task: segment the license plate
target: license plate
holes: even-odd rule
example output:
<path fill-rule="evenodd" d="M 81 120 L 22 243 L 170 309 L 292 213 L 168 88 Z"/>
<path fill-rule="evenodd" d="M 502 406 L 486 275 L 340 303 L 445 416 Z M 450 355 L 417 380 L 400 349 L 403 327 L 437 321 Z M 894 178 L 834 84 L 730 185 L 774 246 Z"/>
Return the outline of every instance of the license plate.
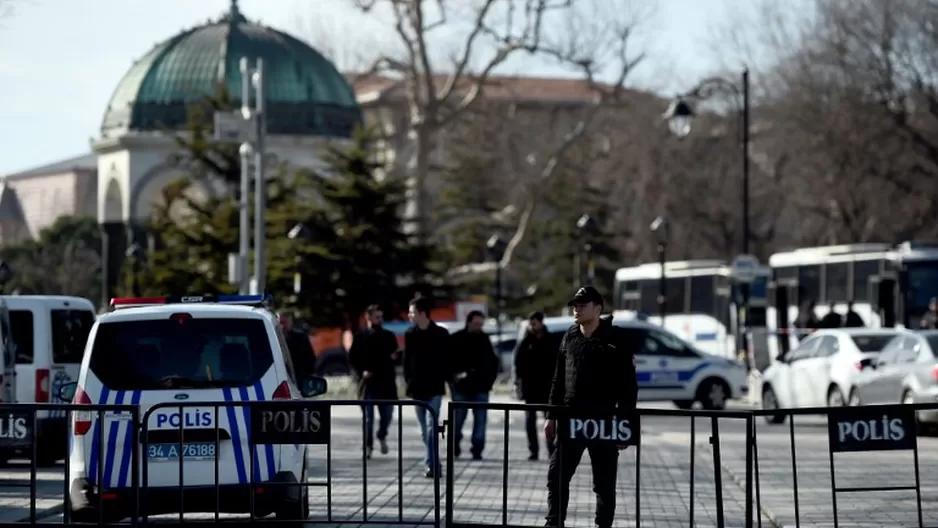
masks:
<path fill-rule="evenodd" d="M 205 443 L 186 443 L 180 446 L 178 443 L 164 444 L 152 444 L 148 445 L 148 459 L 157 461 L 164 460 L 175 460 L 179 458 L 181 449 L 183 459 L 213 459 L 215 456 L 215 443 L 211 442 Z"/>

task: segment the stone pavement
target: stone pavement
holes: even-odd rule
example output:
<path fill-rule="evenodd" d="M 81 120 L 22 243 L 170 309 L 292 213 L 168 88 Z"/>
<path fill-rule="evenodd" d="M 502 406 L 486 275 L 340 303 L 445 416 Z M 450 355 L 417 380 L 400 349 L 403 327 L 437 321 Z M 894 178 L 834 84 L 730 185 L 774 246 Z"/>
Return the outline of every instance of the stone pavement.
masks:
<path fill-rule="evenodd" d="M 31 473 L 28 461 L 14 461 L 7 465 L 0 466 L 0 523 L 6 523 L 27 522 L 30 517 L 30 489 Z M 52 468 L 38 468 L 36 475 L 36 518 L 42 518 L 61 512 L 63 491 L 63 466 Z"/>
<path fill-rule="evenodd" d="M 795 458 L 797 473 L 798 520 L 802 528 L 834 526 L 834 510 L 832 504 L 832 485 L 826 423 L 821 417 L 796 417 Z M 796 525 L 794 484 L 789 425 L 767 425 L 760 418 L 758 422 L 758 438 L 760 505 L 774 521 L 773 525 L 785 527 Z M 904 527 L 919 526 L 915 491 L 910 491 L 837 493 L 836 501 L 840 528 L 869 527 Z M 834 460 L 836 485 L 840 488 L 851 487 L 913 486 L 915 482 L 913 453 L 909 451 L 868 453 L 837 453 Z M 938 523 L 938 440 L 919 437 L 919 460 L 923 517 L 925 527 Z M 724 435 L 722 443 L 722 464 L 741 485 L 745 476 L 745 439 L 739 435 Z"/>

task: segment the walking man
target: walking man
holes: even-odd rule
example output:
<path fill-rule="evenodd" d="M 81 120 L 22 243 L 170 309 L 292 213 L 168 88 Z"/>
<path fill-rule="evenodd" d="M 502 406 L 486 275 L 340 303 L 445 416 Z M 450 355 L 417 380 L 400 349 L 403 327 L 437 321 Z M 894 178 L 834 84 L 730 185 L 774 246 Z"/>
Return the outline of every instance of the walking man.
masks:
<path fill-rule="evenodd" d="M 534 312 L 528 318 L 528 328 L 524 337 L 517 347 L 514 353 L 515 384 L 520 399 L 529 404 L 547 404 L 559 346 L 559 340 L 550 335 L 543 323 L 544 313 Z M 530 454 L 528 460 L 537 460 L 539 456 L 539 446 L 537 422 L 538 411 L 525 410 L 525 426 Z M 546 444 L 548 457 L 553 454 L 554 445 L 549 440 Z"/>
<path fill-rule="evenodd" d="M 309 334 L 295 325 L 293 312 L 280 312 L 278 316 L 296 373 L 298 379 L 304 379 L 315 374 L 316 364 L 316 356 L 309 338 Z"/>
<path fill-rule="evenodd" d="M 484 403 L 489 402 L 489 394 L 498 375 L 500 363 L 489 338 L 483 331 L 485 317 L 481 311 L 471 311 L 467 316 L 464 328 L 451 336 L 454 375 L 452 385 L 452 401 Z M 472 409 L 473 423 L 471 438 L 471 452 L 473 460 L 481 460 L 484 448 L 487 418 L 487 409 L 480 407 Z M 461 440 L 463 436 L 463 427 L 468 414 L 466 408 L 457 408 L 454 414 L 455 456 L 459 457 L 461 453 Z"/>
<path fill-rule="evenodd" d="M 413 325 L 405 334 L 404 373 L 407 395 L 414 400 L 425 403 L 438 418 L 446 383 L 452 371 L 447 360 L 450 335 L 447 330 L 441 327 L 431 320 L 429 314 L 432 307 L 429 298 L 417 297 L 409 303 L 409 317 Z M 416 414 L 426 451 L 425 462 L 426 466 L 425 477 L 432 478 L 440 472 L 440 466 L 437 450 L 433 448 L 433 440 L 437 433 L 437 419 L 424 407 L 416 407 Z"/>
<path fill-rule="evenodd" d="M 601 419 L 626 416 L 635 409 L 638 391 L 634 359 L 637 343 L 624 330 L 613 326 L 611 317 L 600 318 L 604 305 L 602 297 L 595 288 L 588 286 L 579 289 L 567 305 L 573 307 L 574 323 L 563 336 L 559 350 L 549 399 L 551 405 L 568 407 L 563 412 L 551 411 L 544 427 L 546 437 L 558 445 L 551 457 L 548 472 L 548 504 L 547 527 L 559 526 L 560 520 L 566 518 L 569 495 L 569 484 L 585 450 L 589 451 L 593 474 L 593 488 L 597 496 L 595 523 L 598 528 L 611 528 L 615 511 L 618 450 L 628 447 L 603 441 L 597 442 L 569 439 L 568 419 L 558 428 L 558 420 L 571 416 Z"/>
<path fill-rule="evenodd" d="M 350 366 L 359 383 L 359 397 L 363 400 L 397 400 L 396 376 L 394 364 L 399 352 L 395 335 L 383 327 L 383 312 L 378 305 L 371 305 L 366 310 L 367 329 L 355 336 L 349 354 Z M 387 454 L 389 450 L 386 440 L 389 426 L 393 418 L 393 404 L 363 405 L 365 432 L 364 446 L 367 458 L 371 458 L 373 452 L 375 407 L 378 407 L 379 421 L 377 436 L 381 454 Z"/>

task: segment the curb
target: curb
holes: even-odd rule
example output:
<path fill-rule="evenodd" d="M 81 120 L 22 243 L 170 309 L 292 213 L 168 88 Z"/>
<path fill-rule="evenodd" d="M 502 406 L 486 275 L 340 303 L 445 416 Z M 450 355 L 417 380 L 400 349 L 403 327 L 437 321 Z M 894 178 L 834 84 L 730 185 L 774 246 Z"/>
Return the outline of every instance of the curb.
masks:
<path fill-rule="evenodd" d="M 47 508 L 37 508 L 35 514 L 35 520 L 37 521 L 60 514 L 64 512 L 64 502 Z M 25 523 L 32 522 L 31 516 L 28 514 L 20 518 L 12 521 L 14 523 Z"/>

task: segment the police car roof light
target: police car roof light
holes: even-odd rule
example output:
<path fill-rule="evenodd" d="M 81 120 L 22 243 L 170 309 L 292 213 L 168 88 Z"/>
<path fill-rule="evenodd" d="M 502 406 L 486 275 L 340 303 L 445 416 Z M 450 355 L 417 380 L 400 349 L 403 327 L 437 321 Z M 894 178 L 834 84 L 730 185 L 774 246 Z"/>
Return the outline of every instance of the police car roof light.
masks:
<path fill-rule="evenodd" d="M 129 297 L 112 298 L 110 305 L 115 309 L 154 305 L 202 303 L 229 304 L 234 305 L 257 306 L 271 305 L 273 301 L 272 294 L 258 294 L 256 295 L 231 295 L 175 296 L 143 298 Z"/>

